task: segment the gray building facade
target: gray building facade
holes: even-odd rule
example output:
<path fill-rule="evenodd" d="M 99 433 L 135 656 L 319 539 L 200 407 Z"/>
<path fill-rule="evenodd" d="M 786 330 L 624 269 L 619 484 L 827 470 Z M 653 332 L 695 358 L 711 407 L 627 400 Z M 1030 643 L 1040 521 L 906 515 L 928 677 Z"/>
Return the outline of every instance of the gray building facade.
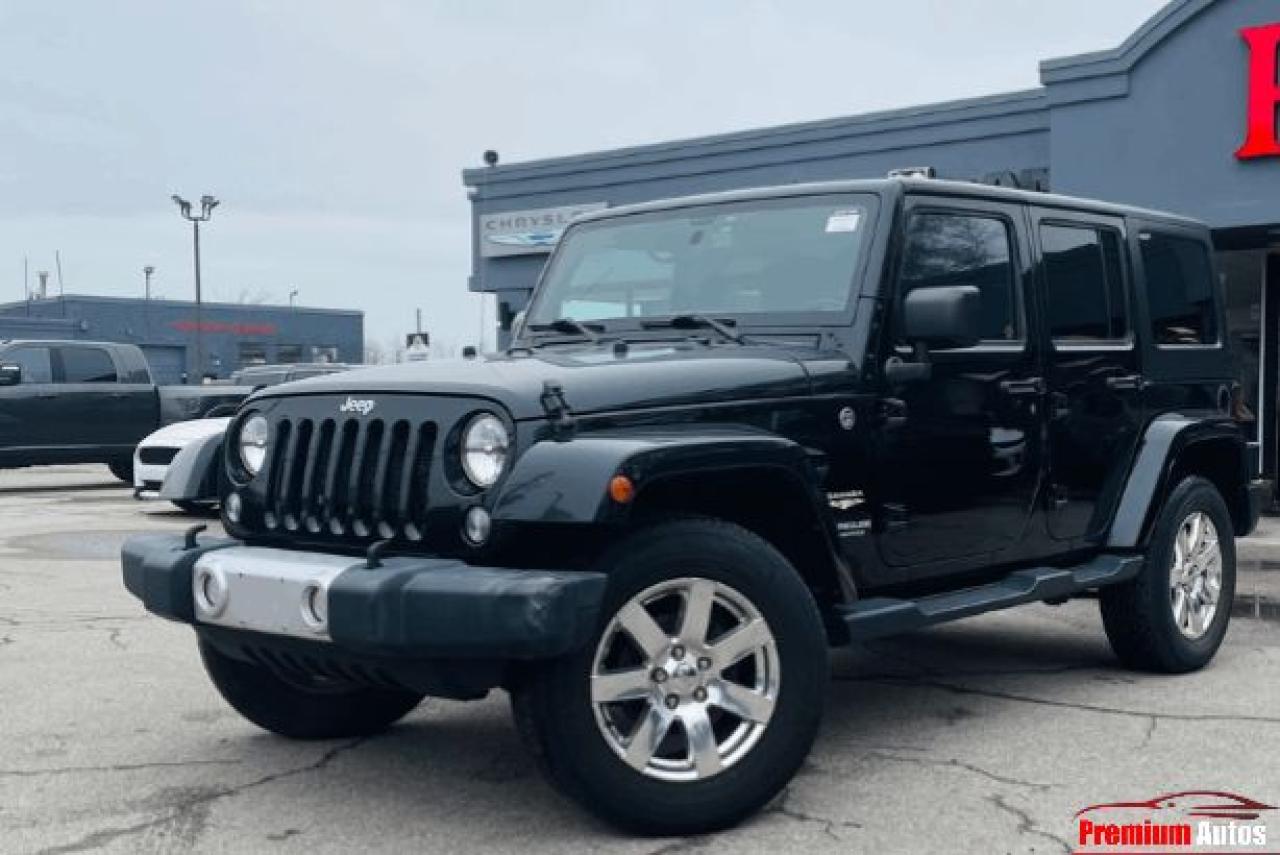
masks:
<path fill-rule="evenodd" d="M 203 303 L 198 326 L 194 303 L 186 301 L 69 295 L 0 305 L 0 339 L 42 338 L 108 341 L 135 344 L 142 347 L 158 383 L 198 382 L 202 376 L 225 377 L 238 368 L 253 364 L 327 361 L 357 363 L 363 362 L 363 313 L 356 311 L 266 305 Z M 203 366 L 196 364 L 197 328 L 200 332 Z"/>
<path fill-rule="evenodd" d="M 994 96 L 523 163 L 464 170 L 472 207 L 473 271 L 469 288 L 496 294 L 504 327 L 523 306 L 551 248 L 573 210 L 745 187 L 878 176 L 901 167 L 932 167 L 942 177 L 1038 189 L 1172 211 L 1205 220 L 1214 230 L 1219 266 L 1227 287 L 1229 333 L 1238 352 L 1245 421 L 1252 421 L 1259 464 L 1272 473 L 1277 469 L 1280 326 L 1280 148 L 1277 109 L 1280 105 L 1280 6 L 1277 0 L 1173 0 L 1115 49 L 1041 62 L 1039 88 Z"/>

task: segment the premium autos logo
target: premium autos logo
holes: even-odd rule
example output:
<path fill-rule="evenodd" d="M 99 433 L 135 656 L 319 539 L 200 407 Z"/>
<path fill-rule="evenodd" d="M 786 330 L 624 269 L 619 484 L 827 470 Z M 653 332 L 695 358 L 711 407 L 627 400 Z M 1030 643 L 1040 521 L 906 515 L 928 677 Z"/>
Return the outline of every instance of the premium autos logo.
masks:
<path fill-rule="evenodd" d="M 1264 814 L 1275 807 L 1240 795 L 1219 791 L 1186 791 L 1159 796 L 1145 801 L 1119 802 L 1090 805 L 1075 814 L 1075 855 L 1118 855 L 1122 853 L 1201 852 L 1273 853 L 1279 851 L 1273 846 Z"/>

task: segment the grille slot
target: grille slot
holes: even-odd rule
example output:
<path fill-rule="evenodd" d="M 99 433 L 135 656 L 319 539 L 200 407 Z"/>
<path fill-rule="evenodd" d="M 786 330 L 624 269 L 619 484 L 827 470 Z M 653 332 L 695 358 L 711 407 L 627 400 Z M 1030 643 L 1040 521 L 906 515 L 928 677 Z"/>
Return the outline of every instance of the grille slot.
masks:
<path fill-rule="evenodd" d="M 427 484 L 437 431 L 434 422 L 415 424 L 405 419 L 326 418 L 321 420 L 282 417 L 274 425 L 274 440 L 265 480 L 264 524 L 268 530 L 304 530 L 312 535 L 330 539 L 421 538 L 422 523 L 428 507 Z"/>

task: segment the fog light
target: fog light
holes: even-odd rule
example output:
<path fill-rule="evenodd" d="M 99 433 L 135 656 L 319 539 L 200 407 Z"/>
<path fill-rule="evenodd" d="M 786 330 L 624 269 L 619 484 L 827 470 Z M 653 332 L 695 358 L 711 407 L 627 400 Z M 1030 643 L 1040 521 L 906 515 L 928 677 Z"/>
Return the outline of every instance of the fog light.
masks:
<path fill-rule="evenodd" d="M 227 519 L 231 522 L 236 524 L 240 523 L 243 511 L 243 501 L 238 493 L 233 492 L 227 496 L 225 503 L 225 511 Z"/>
<path fill-rule="evenodd" d="M 220 574 L 204 568 L 198 568 L 193 581 L 193 592 L 198 610 L 207 617 L 216 617 L 225 609 L 229 598 L 225 581 Z"/>
<path fill-rule="evenodd" d="M 475 506 L 467 511 L 464 521 L 464 538 L 473 545 L 481 545 L 487 541 L 491 530 L 491 518 L 489 514 L 483 507 Z"/>
<path fill-rule="evenodd" d="M 304 589 L 301 599 L 300 608 L 303 621 L 311 630 L 321 633 L 327 631 L 327 593 L 319 584 L 311 584 Z"/>

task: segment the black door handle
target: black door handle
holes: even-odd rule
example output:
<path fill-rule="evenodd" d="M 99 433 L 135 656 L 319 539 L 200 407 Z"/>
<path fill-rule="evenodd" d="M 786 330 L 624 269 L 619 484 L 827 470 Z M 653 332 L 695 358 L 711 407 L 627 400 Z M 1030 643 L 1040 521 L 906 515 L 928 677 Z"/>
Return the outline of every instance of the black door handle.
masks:
<path fill-rule="evenodd" d="M 881 425 L 888 428 L 895 428 L 904 425 L 907 421 L 907 404 L 900 399 L 886 398 L 879 401 L 877 407 L 877 418 Z"/>
<path fill-rule="evenodd" d="M 1044 392 L 1045 386 L 1043 378 L 1035 377 L 1023 379 L 1001 381 L 1000 388 L 1005 394 L 1013 396 L 1038 395 Z"/>
<path fill-rule="evenodd" d="M 1133 375 L 1113 376 L 1106 378 L 1106 384 L 1109 389 L 1116 390 L 1139 390 L 1143 388 L 1144 382 L 1144 378 L 1140 375 Z"/>

